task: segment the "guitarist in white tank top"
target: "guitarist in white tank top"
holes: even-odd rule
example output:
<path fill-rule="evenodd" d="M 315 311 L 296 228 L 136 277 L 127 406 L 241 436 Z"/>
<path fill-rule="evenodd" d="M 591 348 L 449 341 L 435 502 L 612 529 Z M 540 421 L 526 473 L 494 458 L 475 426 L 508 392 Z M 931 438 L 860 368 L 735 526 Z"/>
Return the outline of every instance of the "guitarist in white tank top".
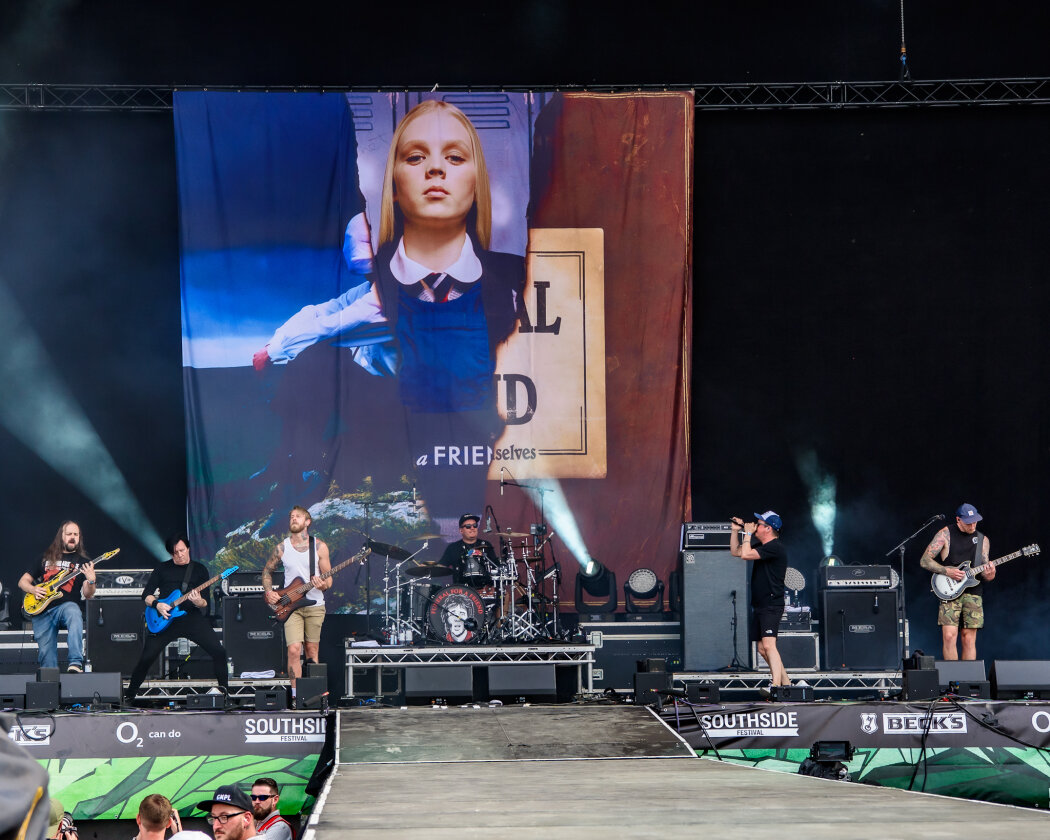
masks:
<path fill-rule="evenodd" d="M 313 538 L 315 567 L 311 571 L 309 529 L 312 519 L 305 508 L 296 505 L 289 513 L 289 536 L 274 548 L 262 572 L 262 579 L 267 603 L 273 606 L 281 599 L 277 588 L 287 588 L 297 579 L 303 582 L 309 581 L 314 587 L 305 594 L 307 605 L 295 610 L 287 619 L 284 626 L 287 649 L 287 671 L 294 691 L 297 678 L 301 675 L 300 657 L 304 654 L 307 661 L 318 662 L 320 637 L 325 611 L 323 592 L 333 585 L 332 577 L 321 577 L 331 572 L 328 547 L 321 539 Z M 284 566 L 284 587 L 275 587 L 272 578 L 279 564 Z"/>
<path fill-rule="evenodd" d="M 977 523 L 983 519 L 974 506 L 964 503 L 956 510 L 955 523 L 937 532 L 923 554 L 920 563 L 923 569 L 935 574 L 943 574 L 957 582 L 967 577 L 959 565 L 969 560 L 973 567 L 989 560 L 989 540 L 977 531 Z M 961 641 L 961 659 L 976 660 L 976 634 L 984 623 L 983 602 L 980 585 L 963 591 L 955 600 L 940 603 L 938 620 L 942 633 L 942 654 L 944 660 L 958 660 L 960 656 L 957 646 Z M 995 578 L 996 568 L 990 564 L 979 576 L 984 582 Z"/>

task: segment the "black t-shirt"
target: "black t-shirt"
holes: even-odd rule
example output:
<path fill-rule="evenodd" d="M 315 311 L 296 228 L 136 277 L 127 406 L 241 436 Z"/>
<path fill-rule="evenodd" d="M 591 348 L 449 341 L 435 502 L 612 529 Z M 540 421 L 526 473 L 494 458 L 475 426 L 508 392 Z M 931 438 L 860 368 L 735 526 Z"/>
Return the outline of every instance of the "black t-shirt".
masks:
<path fill-rule="evenodd" d="M 949 546 L 947 556 L 940 562 L 946 567 L 956 567 L 969 560 L 971 566 L 981 563 L 983 559 L 983 547 L 984 535 L 977 531 L 972 534 L 965 533 L 960 530 L 955 522 L 948 526 L 949 536 Z M 970 595 L 983 595 L 983 586 L 980 582 L 964 591 Z"/>
<path fill-rule="evenodd" d="M 784 602 L 784 580 L 788 563 L 788 557 L 786 548 L 778 537 L 763 544 L 756 542 L 751 546 L 760 556 L 753 563 L 751 582 L 751 605 L 756 608 L 782 606 Z"/>
<path fill-rule="evenodd" d="M 144 587 L 142 597 L 144 601 L 147 596 L 153 595 L 163 599 L 177 589 L 183 594 L 203 583 L 211 577 L 207 569 L 202 563 L 190 560 L 189 579 L 187 585 L 183 588 L 183 581 L 186 577 L 187 567 L 183 565 L 177 565 L 172 561 L 163 562 L 153 570 Z M 183 609 L 195 609 L 194 605 L 186 601 L 179 607 Z M 209 594 L 208 589 L 203 589 L 200 595 L 209 602 Z M 207 605 L 202 611 L 208 612 Z"/>
<path fill-rule="evenodd" d="M 492 585 L 491 576 L 483 563 L 478 563 L 477 568 L 483 581 L 479 581 L 473 575 L 468 578 L 466 574 L 468 565 L 467 558 L 468 552 L 474 549 L 480 549 L 492 565 L 497 565 L 498 559 L 492 544 L 485 540 L 479 539 L 474 543 L 469 545 L 462 540 L 449 544 L 442 555 L 441 564 L 448 566 L 453 570 L 453 581 L 458 584 Z"/>
<path fill-rule="evenodd" d="M 46 612 L 56 605 L 67 601 L 71 601 L 79 605 L 83 604 L 82 589 L 84 579 L 83 575 L 79 575 L 71 581 L 60 588 L 64 591 L 63 596 L 52 601 L 43 612 Z M 74 553 L 64 553 L 59 557 L 58 568 L 60 570 L 82 565 L 90 561 L 90 558 Z M 43 580 L 46 570 L 43 558 L 25 570 L 25 573 L 30 575 L 35 582 Z"/>

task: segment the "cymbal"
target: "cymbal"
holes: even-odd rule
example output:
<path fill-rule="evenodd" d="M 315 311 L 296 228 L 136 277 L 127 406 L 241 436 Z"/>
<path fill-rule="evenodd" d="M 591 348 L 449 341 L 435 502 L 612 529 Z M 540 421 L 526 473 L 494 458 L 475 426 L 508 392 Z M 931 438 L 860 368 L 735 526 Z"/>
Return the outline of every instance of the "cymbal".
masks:
<path fill-rule="evenodd" d="M 452 569 L 446 566 L 438 564 L 421 564 L 417 566 L 405 569 L 405 574 L 411 577 L 444 577 L 452 574 Z"/>
<path fill-rule="evenodd" d="M 384 543 L 369 539 L 366 544 L 375 554 L 388 557 L 395 560 L 406 560 L 411 556 L 410 552 L 398 546 Z"/>
<path fill-rule="evenodd" d="M 442 534 L 438 533 L 429 533 L 410 538 L 414 541 L 422 541 L 442 538 Z"/>
<path fill-rule="evenodd" d="M 522 538 L 531 536 L 531 534 L 527 532 L 502 531 L 504 532 L 498 532 L 500 537 L 511 538 Z"/>

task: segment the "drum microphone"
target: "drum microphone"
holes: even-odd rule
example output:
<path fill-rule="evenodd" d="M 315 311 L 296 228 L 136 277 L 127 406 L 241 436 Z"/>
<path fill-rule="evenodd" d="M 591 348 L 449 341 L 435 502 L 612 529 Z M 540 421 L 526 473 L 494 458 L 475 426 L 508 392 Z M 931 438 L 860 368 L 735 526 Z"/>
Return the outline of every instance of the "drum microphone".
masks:
<path fill-rule="evenodd" d="M 483 533 L 492 533 L 492 518 L 490 513 L 486 518 L 486 525 Z"/>

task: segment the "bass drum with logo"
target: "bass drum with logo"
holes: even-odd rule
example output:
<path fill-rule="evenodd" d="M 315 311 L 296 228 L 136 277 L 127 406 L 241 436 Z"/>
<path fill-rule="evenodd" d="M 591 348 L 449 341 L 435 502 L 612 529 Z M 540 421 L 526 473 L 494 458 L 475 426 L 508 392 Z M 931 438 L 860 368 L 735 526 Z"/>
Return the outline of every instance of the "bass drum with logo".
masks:
<path fill-rule="evenodd" d="M 485 626 L 485 606 L 480 594 L 472 587 L 459 584 L 442 587 L 430 597 L 426 610 L 426 618 L 430 639 L 444 644 L 461 644 L 478 643 Z"/>

